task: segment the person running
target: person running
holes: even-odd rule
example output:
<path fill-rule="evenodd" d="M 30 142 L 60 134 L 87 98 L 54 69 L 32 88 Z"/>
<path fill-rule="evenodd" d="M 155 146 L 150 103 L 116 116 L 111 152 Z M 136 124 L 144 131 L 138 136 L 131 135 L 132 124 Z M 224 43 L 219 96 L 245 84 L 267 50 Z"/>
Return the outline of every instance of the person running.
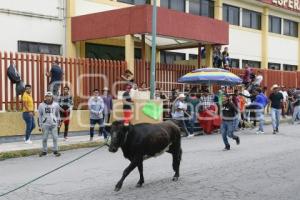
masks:
<path fill-rule="evenodd" d="M 300 94 L 295 94 L 294 97 L 294 101 L 292 103 L 294 108 L 292 120 L 292 124 L 293 124 L 298 120 L 300 120 Z"/>
<path fill-rule="evenodd" d="M 33 99 L 31 95 L 32 90 L 31 85 L 26 85 L 25 87 L 25 91 L 23 94 L 22 98 L 23 108 L 23 112 L 22 117 L 26 124 L 25 138 L 25 142 L 26 144 L 30 144 L 32 143 L 30 139 L 31 135 L 32 132 L 36 125 L 35 126 L 34 113 L 34 106 Z"/>
<path fill-rule="evenodd" d="M 100 126 L 99 131 L 99 135 L 100 137 L 103 133 L 106 140 L 107 136 L 106 132 L 101 132 L 104 125 L 103 121 L 103 117 L 104 107 L 105 107 L 103 99 L 99 96 L 100 94 L 98 89 L 94 89 L 93 94 L 93 96 L 89 99 L 88 104 L 88 105 L 90 112 L 90 141 L 93 141 L 94 133 L 94 129 L 96 124 L 98 124 Z"/>
<path fill-rule="evenodd" d="M 257 88 L 254 92 L 256 97 L 254 101 L 254 103 L 257 107 L 256 112 L 256 116 L 259 122 L 259 127 L 256 133 L 259 134 L 264 134 L 264 127 L 263 129 L 264 123 L 264 114 L 265 108 L 268 103 L 268 99 L 264 94 L 260 88 Z"/>
<path fill-rule="evenodd" d="M 70 94 L 70 90 L 68 86 L 64 86 L 63 94 L 59 97 L 60 114 L 61 118 L 60 124 L 64 123 L 64 140 L 66 141 L 68 138 L 68 134 L 70 118 L 70 114 L 72 109 L 73 103 L 73 99 L 71 95 Z M 60 132 L 60 126 L 58 129 L 58 135 Z"/>
<path fill-rule="evenodd" d="M 38 110 L 39 116 L 39 123 L 40 131 L 41 129 L 43 135 L 42 144 L 43 148 L 41 154 L 40 152 L 40 157 L 47 155 L 48 149 L 47 147 L 48 135 L 51 134 L 53 139 L 53 151 L 54 155 L 58 157 L 58 156 L 62 155 L 58 152 L 58 146 L 57 142 L 58 138 L 58 129 L 60 122 L 60 120 L 59 105 L 53 101 L 53 94 L 50 92 L 46 92 L 44 102 L 42 102 L 39 106 Z"/>
<path fill-rule="evenodd" d="M 271 88 L 272 92 L 269 97 L 269 98 L 271 105 L 271 114 L 273 130 L 273 134 L 275 134 L 279 132 L 279 128 L 280 120 L 281 110 L 283 102 L 283 97 L 282 93 L 279 92 L 279 86 L 275 84 Z"/>
<path fill-rule="evenodd" d="M 221 132 L 224 144 L 225 144 L 225 146 L 224 150 L 230 150 L 230 145 L 228 141 L 227 137 L 231 138 L 235 140 L 237 145 L 241 144 L 240 143 L 240 138 L 234 134 L 235 119 L 237 118 L 238 111 L 234 104 L 230 101 L 230 97 L 227 93 L 223 98 L 224 98 L 224 100 L 221 107 L 221 113 L 222 119 L 221 128 Z"/>

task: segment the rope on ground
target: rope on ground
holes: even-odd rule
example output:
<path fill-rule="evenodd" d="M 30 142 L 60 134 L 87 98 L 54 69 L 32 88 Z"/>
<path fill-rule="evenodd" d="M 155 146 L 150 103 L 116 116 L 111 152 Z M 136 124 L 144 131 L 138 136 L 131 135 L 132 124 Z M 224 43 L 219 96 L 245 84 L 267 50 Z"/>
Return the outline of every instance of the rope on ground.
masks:
<path fill-rule="evenodd" d="M 5 193 L 1 194 L 0 193 L 0 197 L 1 197 L 5 196 L 22 188 L 42 178 L 62 168 L 88 155 L 101 148 L 105 146 L 109 146 L 108 145 L 107 143 L 103 143 L 105 144 L 98 146 L 100 147 L 97 147 L 86 153 L 70 161 L 54 169 L 36 178 L 31 180 L 20 186 Z"/>

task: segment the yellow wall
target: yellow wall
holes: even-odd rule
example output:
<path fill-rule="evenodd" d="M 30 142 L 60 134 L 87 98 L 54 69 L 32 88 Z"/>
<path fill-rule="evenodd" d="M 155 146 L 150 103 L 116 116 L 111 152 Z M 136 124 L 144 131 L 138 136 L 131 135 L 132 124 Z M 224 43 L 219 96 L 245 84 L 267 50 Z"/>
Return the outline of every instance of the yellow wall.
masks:
<path fill-rule="evenodd" d="M 20 135 L 24 135 L 25 131 L 25 123 L 23 119 L 22 118 L 22 113 L 20 112 L 2 112 L 4 113 L 0 113 L 0 125 L 1 129 L 0 136 Z M 70 126 L 70 131 L 88 131 L 89 129 L 89 112 L 87 111 L 78 111 L 74 110 L 71 115 Z M 38 128 L 36 128 L 33 132 L 33 134 L 39 134 Z M 37 124 L 37 117 L 35 117 L 36 126 Z"/>
<path fill-rule="evenodd" d="M 22 117 L 22 112 L 2 112 L 0 115 L 0 125 L 1 129 L 0 136 L 24 135 L 25 131 L 25 123 Z M 89 131 L 89 110 L 75 110 L 71 112 L 70 127 L 70 131 Z M 162 121 L 162 117 L 160 120 L 154 120 L 143 114 L 142 109 L 145 104 L 149 100 L 134 100 L 134 109 L 133 113 L 134 113 L 132 121 L 133 124 L 140 123 L 158 123 Z M 123 110 L 122 108 L 123 104 L 121 100 L 114 100 L 114 106 L 115 114 L 111 116 L 111 120 L 123 119 Z M 38 126 L 33 132 L 33 134 L 42 134 L 38 130 Z M 162 107 L 162 102 L 158 100 L 154 101 L 154 102 Z M 35 115 L 35 121 L 37 126 L 37 115 Z M 64 128 L 62 125 L 62 131 Z"/>
<path fill-rule="evenodd" d="M 65 55 L 68 57 L 77 57 L 78 55 L 78 45 L 76 49 L 76 44 L 72 42 L 71 33 L 71 16 L 72 18 L 75 14 L 75 5 L 76 7 L 74 0 L 67 0 L 67 8 L 66 29 L 66 51 Z"/>

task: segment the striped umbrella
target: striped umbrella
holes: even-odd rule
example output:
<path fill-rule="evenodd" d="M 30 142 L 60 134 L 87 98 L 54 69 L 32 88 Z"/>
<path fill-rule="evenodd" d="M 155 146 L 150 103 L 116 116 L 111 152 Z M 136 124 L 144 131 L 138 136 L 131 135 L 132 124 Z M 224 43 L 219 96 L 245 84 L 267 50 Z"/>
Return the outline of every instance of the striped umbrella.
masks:
<path fill-rule="evenodd" d="M 238 85 L 242 83 L 242 79 L 237 76 L 234 74 L 226 70 L 217 68 L 202 68 L 193 71 L 181 77 L 178 81 L 180 83 L 201 84 L 210 84 L 227 85 Z"/>

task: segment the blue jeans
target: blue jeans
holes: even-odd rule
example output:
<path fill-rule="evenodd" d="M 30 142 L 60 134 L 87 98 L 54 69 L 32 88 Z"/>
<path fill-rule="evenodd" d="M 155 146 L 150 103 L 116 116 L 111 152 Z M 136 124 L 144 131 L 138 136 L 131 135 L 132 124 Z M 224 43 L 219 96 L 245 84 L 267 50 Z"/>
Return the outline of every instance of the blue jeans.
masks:
<path fill-rule="evenodd" d="M 225 121 L 225 120 L 223 121 L 222 122 L 220 130 L 222 135 L 223 141 L 226 147 L 230 147 L 230 145 L 228 141 L 227 137 L 234 139 L 235 139 L 238 137 L 234 135 L 234 131 L 235 121 L 233 120 L 229 121 Z"/>
<path fill-rule="evenodd" d="M 293 120 L 292 118 L 293 122 L 292 120 L 293 124 L 298 118 L 299 121 L 300 117 L 300 106 L 295 106 L 294 108 L 293 115 Z"/>
<path fill-rule="evenodd" d="M 197 114 L 195 113 L 191 113 L 191 118 L 189 119 L 187 125 L 188 123 L 188 129 L 190 134 L 193 134 L 194 133 L 194 129 L 197 118 Z"/>
<path fill-rule="evenodd" d="M 264 110 L 257 110 L 257 114 L 256 112 L 258 118 L 259 124 L 259 129 L 257 130 L 264 132 L 264 127 L 263 129 L 264 123 Z"/>
<path fill-rule="evenodd" d="M 26 125 L 25 140 L 29 140 L 31 135 L 31 133 L 35 127 L 36 126 L 35 123 L 34 117 L 32 114 L 31 116 L 29 112 L 23 112 L 22 116 L 24 121 L 25 121 Z"/>
<path fill-rule="evenodd" d="M 273 130 L 278 130 L 280 121 L 281 109 L 279 109 L 271 108 L 271 114 L 272 122 Z"/>
<path fill-rule="evenodd" d="M 99 119 L 90 119 L 90 137 L 93 137 L 94 135 L 94 129 L 96 124 L 98 124 L 100 126 L 99 131 L 99 135 L 102 135 L 103 133 L 104 138 L 107 138 L 107 134 L 105 130 L 104 132 L 104 127 L 103 118 Z"/>

